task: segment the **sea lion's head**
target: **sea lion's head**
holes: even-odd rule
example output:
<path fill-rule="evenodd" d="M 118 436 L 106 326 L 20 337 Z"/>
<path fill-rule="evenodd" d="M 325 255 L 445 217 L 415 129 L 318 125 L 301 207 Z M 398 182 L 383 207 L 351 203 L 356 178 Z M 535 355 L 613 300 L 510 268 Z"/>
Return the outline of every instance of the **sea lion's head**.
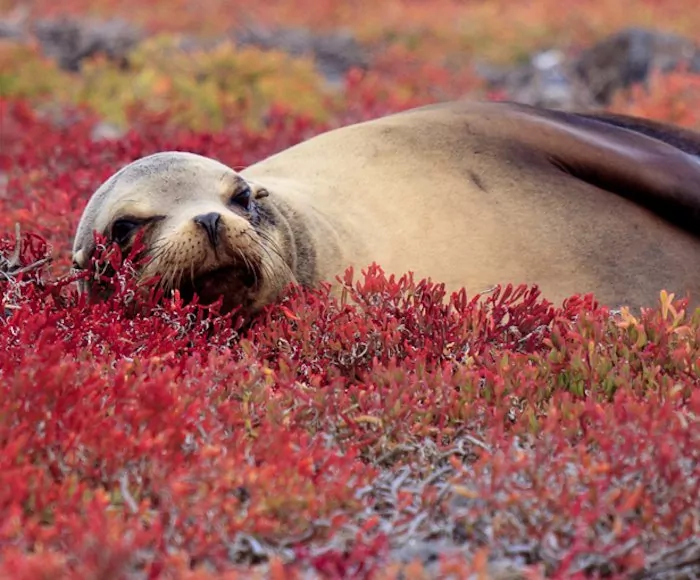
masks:
<path fill-rule="evenodd" d="M 165 293 L 177 289 L 185 300 L 190 300 L 196 292 L 203 304 L 211 303 L 222 297 L 222 311 L 228 311 L 239 306 L 245 311 L 255 311 L 268 302 L 288 283 L 294 281 L 281 249 L 283 241 L 277 225 L 278 214 L 269 202 L 267 189 L 245 179 L 234 170 L 213 159 L 186 152 L 161 152 L 137 160 L 127 165 L 110 177 L 95 191 L 84 210 L 75 235 L 73 249 L 73 266 L 77 269 L 86 269 L 95 250 L 94 231 L 119 245 L 123 253 L 128 252 L 139 232 L 148 262 L 138 273 L 139 280 L 158 276 Z"/>

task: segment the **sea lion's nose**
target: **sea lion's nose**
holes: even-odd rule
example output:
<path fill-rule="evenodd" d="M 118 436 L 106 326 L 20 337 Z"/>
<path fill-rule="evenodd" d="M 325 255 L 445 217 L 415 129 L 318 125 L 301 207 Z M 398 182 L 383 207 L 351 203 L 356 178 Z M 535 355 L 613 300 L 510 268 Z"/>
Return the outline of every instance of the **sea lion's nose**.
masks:
<path fill-rule="evenodd" d="M 193 218 L 193 221 L 204 229 L 213 248 L 217 247 L 218 241 L 219 225 L 221 216 L 218 212 L 211 212 L 210 213 L 198 215 Z"/>

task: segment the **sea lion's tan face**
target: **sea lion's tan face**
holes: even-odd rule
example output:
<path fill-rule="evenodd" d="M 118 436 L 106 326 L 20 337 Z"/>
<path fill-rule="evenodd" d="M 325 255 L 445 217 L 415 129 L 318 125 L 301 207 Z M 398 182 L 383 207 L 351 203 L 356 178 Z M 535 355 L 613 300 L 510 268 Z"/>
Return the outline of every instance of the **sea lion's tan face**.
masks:
<path fill-rule="evenodd" d="M 126 251 L 138 232 L 143 232 L 143 239 L 150 261 L 140 274 L 142 280 L 157 274 L 165 291 L 177 289 L 187 301 L 196 291 L 202 303 L 211 303 L 223 295 L 223 309 L 227 310 L 240 305 L 245 310 L 256 309 L 294 277 L 283 259 L 273 211 L 262 201 L 270 194 L 263 188 L 247 181 L 230 168 L 212 159 L 185 152 L 164 152 L 145 157 L 128 165 L 112 176 L 95 192 L 85 209 L 77 230 L 73 250 L 74 268 L 87 268 L 94 246 L 93 230 L 97 230 Z"/>

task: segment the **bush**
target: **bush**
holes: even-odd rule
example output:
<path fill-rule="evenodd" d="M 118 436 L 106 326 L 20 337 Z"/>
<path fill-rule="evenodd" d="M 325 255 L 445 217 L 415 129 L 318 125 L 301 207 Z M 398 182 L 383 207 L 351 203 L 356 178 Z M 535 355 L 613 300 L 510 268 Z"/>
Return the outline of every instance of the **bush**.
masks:
<path fill-rule="evenodd" d="M 647 86 L 636 85 L 629 90 L 616 95 L 610 107 L 615 112 L 665 121 L 693 129 L 700 130 L 700 115 L 697 104 L 700 99 L 700 76 L 681 70 L 674 72 L 663 74 L 657 71 L 653 73 Z"/>
<path fill-rule="evenodd" d="M 171 123 L 196 129 L 217 130 L 234 121 L 257 126 L 273 104 L 283 104 L 286 110 L 320 120 L 326 118 L 325 104 L 329 94 L 311 61 L 287 56 L 280 52 L 246 48 L 239 49 L 229 43 L 222 43 L 210 49 L 201 48 L 184 51 L 179 48 L 180 38 L 168 36 L 156 36 L 145 41 L 130 54 L 128 68 L 101 56 L 84 61 L 80 74 L 59 70 L 56 64 L 42 56 L 35 46 L 9 44 L 0 50 L 0 63 L 3 71 L 0 75 L 0 96 L 30 98 L 35 102 L 50 96 L 53 103 L 86 106 L 101 116 L 104 120 L 125 128 L 134 115 L 167 113 Z"/>
<path fill-rule="evenodd" d="M 662 294 L 658 306 L 639 315 L 609 313 L 590 296 L 573 296 L 561 308 L 545 302 L 534 287 L 503 287 L 484 297 L 446 296 L 440 284 L 387 276 L 377 267 L 345 275 L 346 297 L 334 300 L 325 286 L 312 291 L 292 290 L 245 331 L 235 318 L 169 297 L 138 300 L 127 260 L 116 257 L 115 294 L 104 303 L 91 304 L 77 293 L 67 266 L 73 226 L 91 190 L 119 165 L 156 149 L 179 148 L 214 154 L 228 163 L 250 162 L 321 128 L 288 120 L 261 134 L 238 128 L 236 136 L 141 126 L 110 146 L 90 140 L 95 118 L 69 110 L 58 128 L 21 102 L 4 103 L 10 115 L 5 127 L 13 147 L 3 157 L 10 195 L 1 196 L 4 235 L 1 242 L 0 427 L 2 573 L 9 576 L 112 576 L 251 577 L 252 572 L 280 577 L 311 572 L 324 577 L 461 577 L 484 571 L 497 578 L 509 571 L 571 578 L 586 574 L 621 576 L 691 565 L 697 548 L 700 429 L 700 391 L 696 388 L 700 355 L 700 313 L 685 312 L 684 302 Z M 13 222 L 22 223 L 19 250 Z"/>
<path fill-rule="evenodd" d="M 86 201 L 100 183 L 125 163 L 160 150 L 186 150 L 214 157 L 234 167 L 246 166 L 324 130 L 438 100 L 473 95 L 481 87 L 467 62 L 475 51 L 502 62 L 551 43 L 576 44 L 633 20 L 685 25 L 688 2 L 645 0 L 590 3 L 567 13 L 550 3 L 456 2 L 386 2 L 374 10 L 327 1 L 309 5 L 275 0 L 246 10 L 193 10 L 186 4 L 129 2 L 118 9 L 160 32 L 131 53 L 129 70 L 102 59 L 88 60 L 81 76 L 60 71 L 32 45 L 0 45 L 0 478 L 0 575 L 10 577 L 355 578 L 659 578 L 697 574 L 700 482 L 700 312 L 688 312 L 685 301 L 662 292 L 656 305 L 637 314 L 600 307 L 593 296 L 574 296 L 556 307 L 542 299 L 536 287 L 501 286 L 485 296 L 448 295 L 437 282 L 385 275 L 377 264 L 363 272 L 346 271 L 343 296 L 332 298 L 327 285 L 310 291 L 292 288 L 246 328 L 235 316 L 155 293 L 142 296 L 131 279 L 133 260 L 105 246 L 95 260 L 115 267 L 113 296 L 94 304 L 78 293 L 70 266 L 71 239 Z M 350 70 L 338 92 L 327 92 L 309 60 L 226 44 L 185 52 L 172 32 L 223 32 L 252 12 L 280 25 L 310 24 L 314 30 L 348 25 L 365 43 L 379 43 L 369 71 Z M 696 126 L 697 80 L 681 71 L 619 96 L 612 109 Z M 115 141 L 98 138 L 105 118 L 126 131 Z M 87 12 L 83 0 L 70 0 L 61 11 Z M 114 13 L 116 4 L 100 0 L 90 12 Z M 46 16 L 56 8 L 38 0 L 33 9 Z"/>
<path fill-rule="evenodd" d="M 55 63 L 47 58 L 43 57 L 37 45 L 33 44 L 20 44 L 0 39 L 0 97 L 31 98 L 50 97 L 66 80 L 66 76 L 58 68 Z"/>
<path fill-rule="evenodd" d="M 170 114 L 172 122 L 197 129 L 220 130 L 226 122 L 234 119 L 255 124 L 273 104 L 282 103 L 292 112 L 305 114 L 322 120 L 324 116 L 324 88 L 322 80 L 309 60 L 295 59 L 280 52 L 246 48 L 239 49 L 229 43 L 223 43 L 210 49 L 181 50 L 177 37 L 158 36 L 144 42 L 129 58 L 130 67 L 123 71 L 118 64 L 95 60 L 84 66 L 83 79 L 75 93 L 77 102 L 88 104 L 107 119 L 123 125 L 128 119 L 125 112 L 134 109 L 156 112 L 167 110 Z"/>

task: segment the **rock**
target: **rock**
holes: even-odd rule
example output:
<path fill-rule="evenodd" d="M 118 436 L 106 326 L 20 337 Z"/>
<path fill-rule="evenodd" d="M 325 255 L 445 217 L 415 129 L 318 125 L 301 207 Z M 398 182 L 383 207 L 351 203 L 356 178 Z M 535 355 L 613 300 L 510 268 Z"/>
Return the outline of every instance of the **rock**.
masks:
<path fill-rule="evenodd" d="M 700 47 L 688 39 L 676 35 L 637 28 L 627 28 L 609 37 L 582 52 L 573 63 L 573 70 L 589 88 L 594 98 L 601 104 L 608 104 L 615 93 L 621 89 L 625 89 L 635 84 L 645 84 L 654 70 L 666 73 L 679 69 L 682 64 L 687 63 L 689 72 L 700 73 Z"/>
<path fill-rule="evenodd" d="M 94 126 L 91 132 L 91 137 L 92 141 L 116 141 L 123 137 L 127 133 L 126 129 L 120 128 L 113 124 L 103 121 Z"/>
<path fill-rule="evenodd" d="M 46 56 L 55 60 L 62 69 L 74 72 L 80 71 L 82 60 L 100 54 L 127 66 L 127 54 L 144 38 L 141 31 L 120 18 L 104 21 L 66 17 L 51 19 L 40 19 L 28 24 L 26 14 L 14 14 L 0 21 L 0 39 L 6 38 L 12 41 L 26 41 L 31 37 L 35 37 Z M 277 49 L 293 56 L 310 56 L 315 62 L 318 70 L 331 83 L 341 83 L 346 72 L 353 67 L 367 69 L 370 59 L 369 50 L 361 46 L 350 33 L 341 31 L 323 34 L 316 34 L 303 28 L 270 28 L 260 25 L 238 26 L 229 36 L 237 46 L 255 46 L 265 50 Z M 203 39 L 185 36 L 180 41 L 182 51 L 214 47 L 226 38 Z"/>
<path fill-rule="evenodd" d="M 0 40 L 7 39 L 14 41 L 20 41 L 26 38 L 26 24 L 30 10 L 25 6 L 19 6 L 0 20 Z"/>
<path fill-rule="evenodd" d="M 596 108 L 597 104 L 584 83 L 570 72 L 565 54 L 557 50 L 549 50 L 534 54 L 527 63 L 510 70 L 499 70 L 482 64 L 476 69 L 487 82 L 488 87 L 493 90 L 505 93 L 507 99 L 522 103 L 556 109 L 572 109 L 587 110 Z"/>
<path fill-rule="evenodd" d="M 112 60 L 125 64 L 127 55 L 142 38 L 141 33 L 133 26 L 119 19 L 105 21 L 83 20 L 61 18 L 54 20 L 39 20 L 33 24 L 33 32 L 46 55 L 56 60 L 61 68 L 75 72 L 79 71 L 82 60 L 101 53 Z"/>
<path fill-rule="evenodd" d="M 479 70 L 491 90 L 503 92 L 509 100 L 554 108 L 587 110 L 602 108 L 609 104 L 616 93 L 637 84 L 645 84 L 655 70 L 666 73 L 677 70 L 687 62 L 689 72 L 700 73 L 700 47 L 688 39 L 671 34 L 635 28 L 628 28 L 612 35 L 575 55 L 568 55 L 555 49 L 534 54 L 527 64 L 510 69 L 500 70 L 482 64 Z"/>
<path fill-rule="evenodd" d="M 354 38 L 350 33 L 340 32 L 324 34 L 315 34 L 307 30 L 298 28 L 285 28 L 275 29 L 258 26 L 250 25 L 245 27 L 241 27 L 233 32 L 234 41 L 240 46 L 250 45 L 265 49 L 277 49 L 297 57 L 304 55 L 313 57 L 319 72 L 325 76 L 330 83 L 340 83 L 346 72 L 353 67 L 366 69 L 369 62 L 369 54 Z"/>
<path fill-rule="evenodd" d="M 15 40 L 20 40 L 24 38 L 24 32 L 20 26 L 12 22 L 4 20 L 0 20 L 0 40 L 6 39 Z"/>

